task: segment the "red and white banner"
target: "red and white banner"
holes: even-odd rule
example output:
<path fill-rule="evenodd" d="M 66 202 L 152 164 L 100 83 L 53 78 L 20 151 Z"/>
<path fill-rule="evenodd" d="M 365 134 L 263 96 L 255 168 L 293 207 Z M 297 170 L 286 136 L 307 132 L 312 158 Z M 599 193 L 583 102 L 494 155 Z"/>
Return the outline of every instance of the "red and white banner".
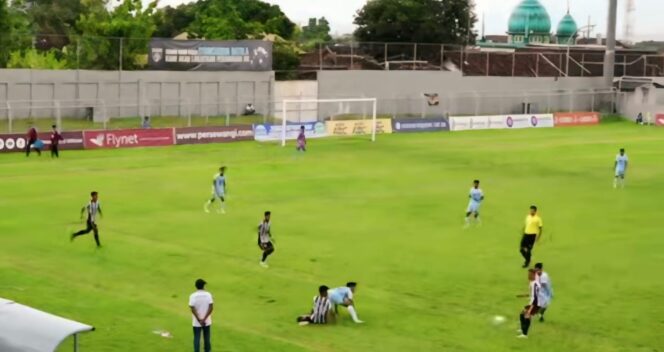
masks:
<path fill-rule="evenodd" d="M 664 126 L 664 114 L 656 114 L 655 120 L 655 124 L 658 126 Z"/>
<path fill-rule="evenodd" d="M 21 152 L 25 150 L 27 141 L 26 134 L 0 134 L 0 152 Z M 59 146 L 61 150 L 68 150 L 83 149 L 83 132 L 79 131 L 73 131 L 71 132 L 62 132 L 61 134 L 64 139 L 60 141 Z M 44 142 L 44 150 L 49 150 L 51 142 L 50 143 L 51 132 L 42 132 L 38 134 L 38 138 Z"/>
<path fill-rule="evenodd" d="M 556 127 L 577 126 L 581 126 L 596 125 L 600 123 L 600 113 L 596 112 L 570 112 L 566 113 L 554 113 L 555 125 Z"/>
<path fill-rule="evenodd" d="M 526 115 L 504 115 L 482 116 L 452 117 L 450 119 L 451 131 L 473 130 L 494 129 L 511 129 L 534 128 L 549 128 L 554 126 L 554 119 L 552 114 L 530 114 Z"/>
<path fill-rule="evenodd" d="M 248 140 L 254 140 L 254 132 L 251 125 L 246 125 L 246 126 L 210 127 L 195 127 L 175 128 L 175 141 L 176 145 L 189 144 L 221 143 Z"/>
<path fill-rule="evenodd" d="M 175 144 L 174 133 L 174 128 L 160 128 L 158 129 L 141 129 L 109 130 L 87 131 L 83 132 L 84 142 L 85 149 L 114 148 L 141 147 L 162 146 L 166 146 Z"/>

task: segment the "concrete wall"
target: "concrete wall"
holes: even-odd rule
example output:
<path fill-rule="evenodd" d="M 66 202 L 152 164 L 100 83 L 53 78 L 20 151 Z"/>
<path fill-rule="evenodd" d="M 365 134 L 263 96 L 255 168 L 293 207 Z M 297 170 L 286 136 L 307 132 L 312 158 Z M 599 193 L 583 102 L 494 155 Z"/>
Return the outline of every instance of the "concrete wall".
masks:
<path fill-rule="evenodd" d="M 276 117 L 281 118 L 282 114 L 282 100 L 318 99 L 318 81 L 280 81 L 274 83 L 274 106 L 273 110 Z M 302 103 L 300 104 L 289 104 L 287 107 L 287 120 L 293 122 L 316 121 L 318 117 L 318 105 L 315 103 Z"/>
<path fill-rule="evenodd" d="M 531 103 L 532 112 L 548 112 L 578 110 L 591 110 L 609 109 L 611 98 L 610 94 L 600 97 L 591 95 L 560 93 L 566 91 L 604 88 L 602 78 L 583 78 L 579 77 L 563 78 L 489 77 L 465 77 L 457 72 L 435 71 L 323 71 L 318 73 L 319 91 L 319 98 L 366 97 L 379 97 L 378 109 L 380 114 L 400 115 L 404 114 L 427 115 L 437 114 L 466 115 L 508 113 L 516 113 L 522 111 L 522 102 Z M 429 107 L 423 96 L 424 93 L 437 93 L 441 97 L 439 106 Z M 320 106 L 321 114 L 332 115 L 338 112 Z"/>
<path fill-rule="evenodd" d="M 147 115 L 166 115 L 185 116 L 189 114 L 209 116 L 240 113 L 246 104 L 253 103 L 259 113 L 271 110 L 269 103 L 273 94 L 274 72 L 184 72 L 162 71 L 126 71 L 48 70 L 22 70 L 2 69 L 0 73 L 0 118 L 7 117 L 6 101 L 11 101 L 13 118 L 30 117 L 53 117 L 55 113 L 53 100 L 57 100 L 61 107 L 62 117 L 73 116 L 80 116 L 85 113 L 85 107 L 95 108 L 95 115 L 105 115 L 109 117 L 123 117 Z"/>
<path fill-rule="evenodd" d="M 658 114 L 664 113 L 664 89 L 657 88 L 653 85 L 650 85 L 637 88 L 632 92 L 621 93 L 619 101 L 619 112 L 627 118 L 633 120 L 635 120 L 639 113 L 642 113 L 646 121 L 654 122 L 655 116 Z"/>

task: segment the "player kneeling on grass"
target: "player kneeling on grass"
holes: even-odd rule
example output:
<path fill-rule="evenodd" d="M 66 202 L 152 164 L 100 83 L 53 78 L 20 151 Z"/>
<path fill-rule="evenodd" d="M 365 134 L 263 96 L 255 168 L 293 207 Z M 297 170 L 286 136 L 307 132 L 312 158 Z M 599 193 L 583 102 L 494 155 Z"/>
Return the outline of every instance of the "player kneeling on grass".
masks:
<path fill-rule="evenodd" d="M 528 270 L 529 290 L 529 294 L 525 295 L 518 295 L 518 297 L 529 297 L 529 304 L 525 306 L 523 311 L 520 314 L 520 326 L 518 338 L 527 338 L 532 316 L 536 315 L 540 311 L 539 299 L 541 295 L 540 292 L 541 289 L 540 284 L 537 278 L 537 270 L 532 268 Z"/>
<path fill-rule="evenodd" d="M 334 315 L 332 311 L 331 303 L 328 297 L 328 287 L 324 285 L 319 287 L 319 295 L 313 298 L 313 307 L 310 314 L 299 316 L 296 321 L 301 325 L 316 324 L 326 324 L 334 321 Z"/>
<path fill-rule="evenodd" d="M 212 185 L 212 194 L 210 199 L 205 203 L 204 207 L 204 211 L 207 213 L 211 212 L 209 208 L 212 203 L 218 198 L 220 202 L 220 207 L 218 211 L 220 213 L 225 213 L 225 192 L 227 187 L 225 175 L 224 175 L 226 167 L 223 166 L 219 168 L 219 173 L 215 174 L 213 178 Z"/>
<path fill-rule="evenodd" d="M 347 307 L 348 311 L 352 318 L 355 323 L 364 323 L 358 317 L 354 305 L 353 296 L 357 286 L 357 283 L 353 282 L 348 282 L 345 287 L 341 287 L 333 289 L 328 292 L 329 293 L 330 301 L 334 304 L 335 312 L 338 312 L 338 305 L 341 305 Z"/>

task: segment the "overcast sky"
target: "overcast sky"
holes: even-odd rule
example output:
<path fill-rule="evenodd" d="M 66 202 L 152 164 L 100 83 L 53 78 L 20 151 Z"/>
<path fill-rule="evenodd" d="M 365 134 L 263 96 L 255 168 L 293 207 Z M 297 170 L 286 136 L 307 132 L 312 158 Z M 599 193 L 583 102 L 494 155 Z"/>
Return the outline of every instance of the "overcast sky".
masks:
<path fill-rule="evenodd" d="M 325 16 L 331 23 L 333 33 L 340 34 L 349 33 L 354 30 L 353 19 L 355 12 L 362 7 L 366 0 L 263 0 L 278 5 L 292 20 L 301 25 L 306 24 L 308 18 Z M 664 0 L 636 0 L 636 11 L 634 15 L 634 39 L 638 41 L 651 39 L 664 40 L 664 22 L 661 17 L 664 12 Z M 522 0 L 475 0 L 477 13 L 480 20 L 477 27 L 479 32 L 482 15 L 485 14 L 486 34 L 504 34 L 507 28 L 508 19 L 512 9 Z M 608 0 L 570 0 L 570 10 L 580 27 L 586 25 L 590 15 L 592 24 L 597 25 L 595 33 L 605 34 Z M 550 13 L 554 31 L 557 24 L 567 10 L 567 0 L 540 0 Z M 624 27 L 624 16 L 626 0 L 619 0 L 618 37 L 623 39 Z M 161 5 L 176 5 L 189 0 L 160 0 Z"/>

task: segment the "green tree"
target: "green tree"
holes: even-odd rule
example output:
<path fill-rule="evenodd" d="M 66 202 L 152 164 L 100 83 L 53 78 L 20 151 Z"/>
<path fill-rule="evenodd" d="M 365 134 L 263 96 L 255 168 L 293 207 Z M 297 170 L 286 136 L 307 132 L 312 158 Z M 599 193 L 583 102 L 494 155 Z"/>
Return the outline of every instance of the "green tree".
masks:
<path fill-rule="evenodd" d="M 8 68 L 26 68 L 49 69 L 54 70 L 67 68 L 67 63 L 65 59 L 59 58 L 60 52 L 56 49 L 52 49 L 48 51 L 41 51 L 33 48 L 21 51 L 16 51 L 11 53 L 9 61 L 7 65 Z"/>
<path fill-rule="evenodd" d="M 76 24 L 76 28 L 80 35 L 73 39 L 77 42 L 72 44 L 68 54 L 75 57 L 70 58 L 70 62 L 76 62 L 79 67 L 89 69 L 119 69 L 122 61 L 122 69 L 130 70 L 142 67 L 147 63 L 147 50 L 150 39 L 156 28 L 153 16 L 157 5 L 155 0 L 144 9 L 141 0 L 124 0 L 121 4 L 110 12 L 105 9 L 98 9 L 88 14 L 82 15 Z"/>
<path fill-rule="evenodd" d="M 18 0 L 13 1 L 10 7 L 7 0 L 0 0 L 0 67 L 5 67 L 10 59 L 10 54 L 13 52 L 28 49 L 32 46 L 32 38 L 30 26 L 30 20 L 23 3 Z"/>
<path fill-rule="evenodd" d="M 195 18 L 188 27 L 187 31 L 193 37 L 211 39 L 226 39 L 231 40 L 240 39 L 261 38 L 267 34 L 275 34 L 286 39 L 292 39 L 296 25 L 288 19 L 278 6 L 268 4 L 258 0 L 199 0 L 195 5 Z"/>
<path fill-rule="evenodd" d="M 156 10 L 155 19 L 156 29 L 154 35 L 155 37 L 170 38 L 174 37 L 182 33 L 187 31 L 188 26 L 193 22 L 196 17 L 196 3 L 188 3 L 186 4 L 182 4 L 174 8 L 170 6 Z"/>
<path fill-rule="evenodd" d="M 53 48 L 61 49 L 70 43 L 70 36 L 75 33 L 75 27 L 77 22 L 81 16 L 92 12 L 104 9 L 107 4 L 107 0 L 26 0 L 26 6 L 28 14 L 30 18 L 35 36 L 35 47 L 42 50 L 49 50 Z"/>
<path fill-rule="evenodd" d="M 308 25 L 302 27 L 302 32 L 299 40 L 307 46 L 311 46 L 320 43 L 325 43 L 329 42 L 333 39 L 330 34 L 330 27 L 329 23 L 325 17 L 321 17 L 320 19 L 310 18 Z"/>
<path fill-rule="evenodd" d="M 354 22 L 358 27 L 355 32 L 355 37 L 360 41 L 393 42 L 444 43 L 457 44 L 473 43 L 475 36 L 471 29 L 477 20 L 474 10 L 474 4 L 472 0 L 369 0 L 363 8 L 356 14 Z"/>

